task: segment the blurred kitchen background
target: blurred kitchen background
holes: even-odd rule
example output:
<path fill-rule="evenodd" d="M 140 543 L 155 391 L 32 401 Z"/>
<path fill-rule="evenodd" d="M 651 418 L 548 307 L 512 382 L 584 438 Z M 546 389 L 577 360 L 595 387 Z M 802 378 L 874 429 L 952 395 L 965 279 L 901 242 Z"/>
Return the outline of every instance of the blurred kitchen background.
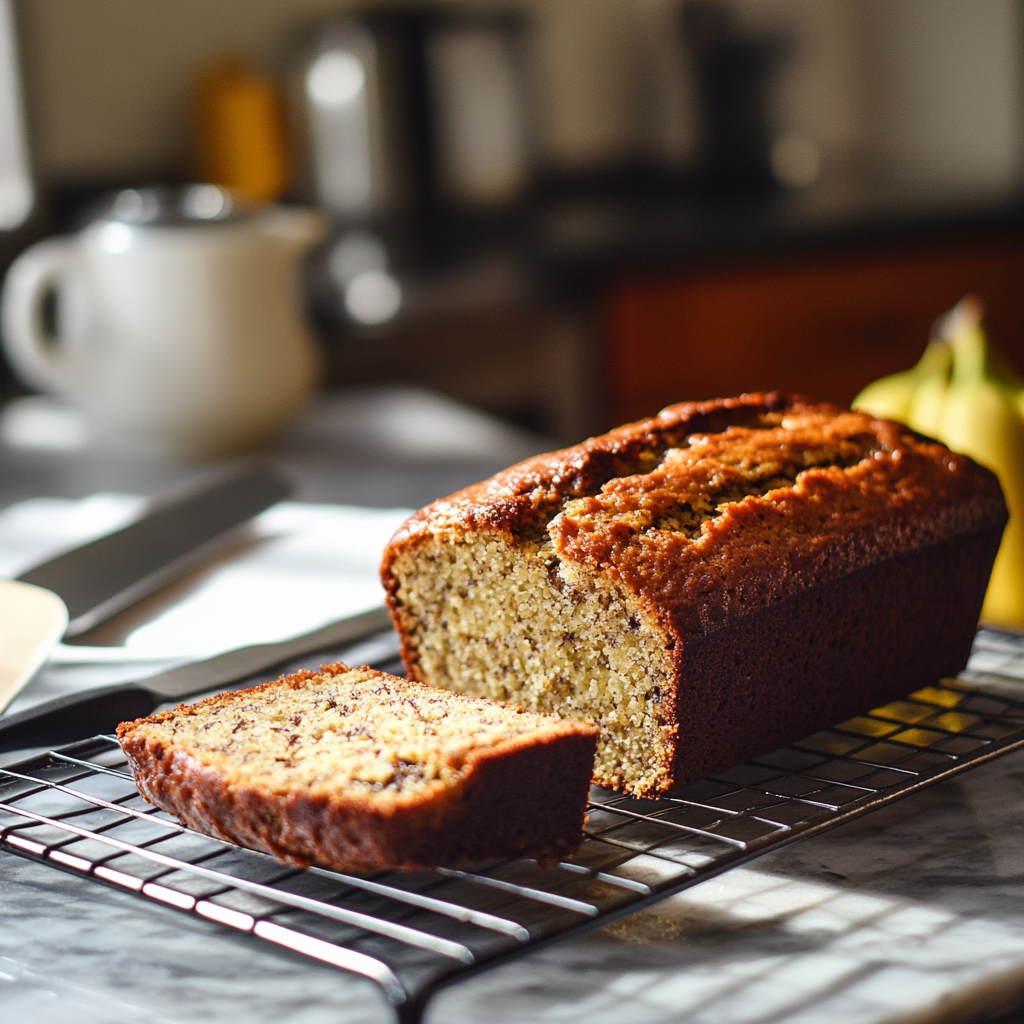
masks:
<path fill-rule="evenodd" d="M 370 6 L 338 0 L 16 0 L 11 4 L 35 205 L 16 227 L 25 189 L 9 174 L 0 205 L 12 229 L 0 233 L 0 270 L 39 237 L 80 229 L 100 198 L 115 189 L 206 180 L 233 188 L 244 201 L 316 204 L 332 218 L 329 238 L 304 264 L 306 303 L 326 360 L 328 388 L 398 384 L 425 387 L 565 443 L 675 402 L 779 386 L 847 404 L 866 382 L 916 361 L 935 317 L 969 291 L 984 296 L 992 340 L 1021 372 L 1024 368 L 1024 8 L 1020 0 L 514 0 Z M 7 368 L 0 371 L 6 399 L 25 391 Z"/>

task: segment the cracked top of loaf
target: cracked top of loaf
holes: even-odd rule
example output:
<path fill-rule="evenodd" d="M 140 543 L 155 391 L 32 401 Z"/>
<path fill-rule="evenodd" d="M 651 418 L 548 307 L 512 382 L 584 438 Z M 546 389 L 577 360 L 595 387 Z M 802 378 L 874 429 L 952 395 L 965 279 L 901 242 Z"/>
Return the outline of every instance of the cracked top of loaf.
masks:
<path fill-rule="evenodd" d="M 735 614 L 753 611 L 800 589 L 899 554 L 1005 523 L 1007 513 L 997 478 L 985 468 L 900 424 L 804 398 L 776 392 L 669 406 L 654 418 L 630 424 L 567 449 L 535 457 L 424 508 L 399 529 L 385 553 L 382 574 L 388 587 L 389 566 L 399 551 L 434 537 L 455 540 L 480 531 L 499 531 L 524 544 L 549 543 L 553 557 L 619 580 L 682 629 L 704 631 Z"/>

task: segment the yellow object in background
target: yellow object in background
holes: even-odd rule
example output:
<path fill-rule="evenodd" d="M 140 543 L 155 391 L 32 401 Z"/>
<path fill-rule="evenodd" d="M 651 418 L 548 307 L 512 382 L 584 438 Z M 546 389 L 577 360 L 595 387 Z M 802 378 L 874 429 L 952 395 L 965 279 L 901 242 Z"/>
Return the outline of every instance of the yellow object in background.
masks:
<path fill-rule="evenodd" d="M 930 354 L 927 371 L 917 381 L 909 401 L 905 421 L 916 424 L 914 429 L 930 437 L 938 437 L 942 430 L 944 404 L 952 372 L 953 356 L 951 347 L 945 338 L 932 338 L 925 355 Z"/>
<path fill-rule="evenodd" d="M 851 405 L 873 415 L 901 420 L 917 431 L 940 440 L 952 450 L 968 455 L 995 472 L 999 478 L 1010 514 L 986 594 L 981 618 L 997 626 L 1024 629 L 1024 384 L 991 352 L 981 324 L 982 308 L 978 300 L 968 296 L 941 320 L 936 336 L 915 368 L 877 381 L 865 388 Z"/>
<path fill-rule="evenodd" d="M 201 180 L 228 188 L 240 198 L 254 204 L 272 203 L 280 198 L 288 184 L 289 172 L 283 101 L 274 83 L 238 63 L 223 63 L 201 74 L 196 87 L 196 119 L 198 150 L 198 172 Z"/>
<path fill-rule="evenodd" d="M 951 360 L 948 343 L 942 339 L 934 338 L 929 343 L 919 362 L 911 369 L 886 376 L 868 385 L 855 399 L 853 405 L 875 416 L 909 423 L 911 407 L 919 386 L 926 381 L 937 381 L 943 376 L 948 377 Z"/>

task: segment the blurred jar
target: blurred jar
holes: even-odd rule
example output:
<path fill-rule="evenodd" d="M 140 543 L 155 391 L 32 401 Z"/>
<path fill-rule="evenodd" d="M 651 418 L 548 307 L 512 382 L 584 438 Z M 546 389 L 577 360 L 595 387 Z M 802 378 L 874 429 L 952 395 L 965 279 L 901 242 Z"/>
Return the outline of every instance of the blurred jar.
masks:
<path fill-rule="evenodd" d="M 293 82 L 294 107 L 303 142 L 308 196 L 343 222 L 365 223 L 416 217 L 440 208 L 497 209 L 515 204 L 526 192 L 533 165 L 521 21 L 504 15 L 480 16 L 425 9 L 377 12 L 364 18 L 339 21 L 324 27 L 309 45 Z"/>
<path fill-rule="evenodd" d="M 436 129 L 437 184 L 443 199 L 455 205 L 491 209 L 510 206 L 522 198 L 528 185 L 532 161 L 528 124 L 526 77 L 522 41 L 522 23 L 510 17 L 468 19 L 464 17 L 439 24 L 429 36 L 427 54 Z"/>
<path fill-rule="evenodd" d="M 286 189 L 290 177 L 283 100 L 275 84 L 238 62 L 223 62 L 202 73 L 195 86 L 195 115 L 199 179 L 230 189 L 236 196 L 255 204 L 267 204 L 277 201 Z"/>
<path fill-rule="evenodd" d="M 409 142 L 398 133 L 397 117 L 391 111 L 393 97 L 383 98 L 382 87 L 389 76 L 382 72 L 381 39 L 358 21 L 342 21 L 326 27 L 315 39 L 294 80 L 293 114 L 300 128 L 304 185 L 309 197 L 326 211 L 345 221 L 379 219 L 398 212 L 406 205 Z"/>

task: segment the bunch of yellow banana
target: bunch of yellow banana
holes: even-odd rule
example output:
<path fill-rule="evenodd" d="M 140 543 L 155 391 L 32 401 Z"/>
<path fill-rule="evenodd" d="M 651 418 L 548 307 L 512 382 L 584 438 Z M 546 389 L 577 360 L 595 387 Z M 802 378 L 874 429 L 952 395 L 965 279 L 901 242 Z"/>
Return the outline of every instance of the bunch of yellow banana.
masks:
<path fill-rule="evenodd" d="M 868 385 L 851 404 L 869 414 L 906 423 L 914 430 L 943 442 L 951 449 L 969 456 L 997 473 L 1011 514 L 986 593 L 982 618 L 993 625 L 1024 629 L 1024 384 L 996 354 L 990 351 L 981 325 L 982 308 L 978 299 L 967 297 L 941 319 L 919 363 L 910 370 L 888 376 Z"/>

